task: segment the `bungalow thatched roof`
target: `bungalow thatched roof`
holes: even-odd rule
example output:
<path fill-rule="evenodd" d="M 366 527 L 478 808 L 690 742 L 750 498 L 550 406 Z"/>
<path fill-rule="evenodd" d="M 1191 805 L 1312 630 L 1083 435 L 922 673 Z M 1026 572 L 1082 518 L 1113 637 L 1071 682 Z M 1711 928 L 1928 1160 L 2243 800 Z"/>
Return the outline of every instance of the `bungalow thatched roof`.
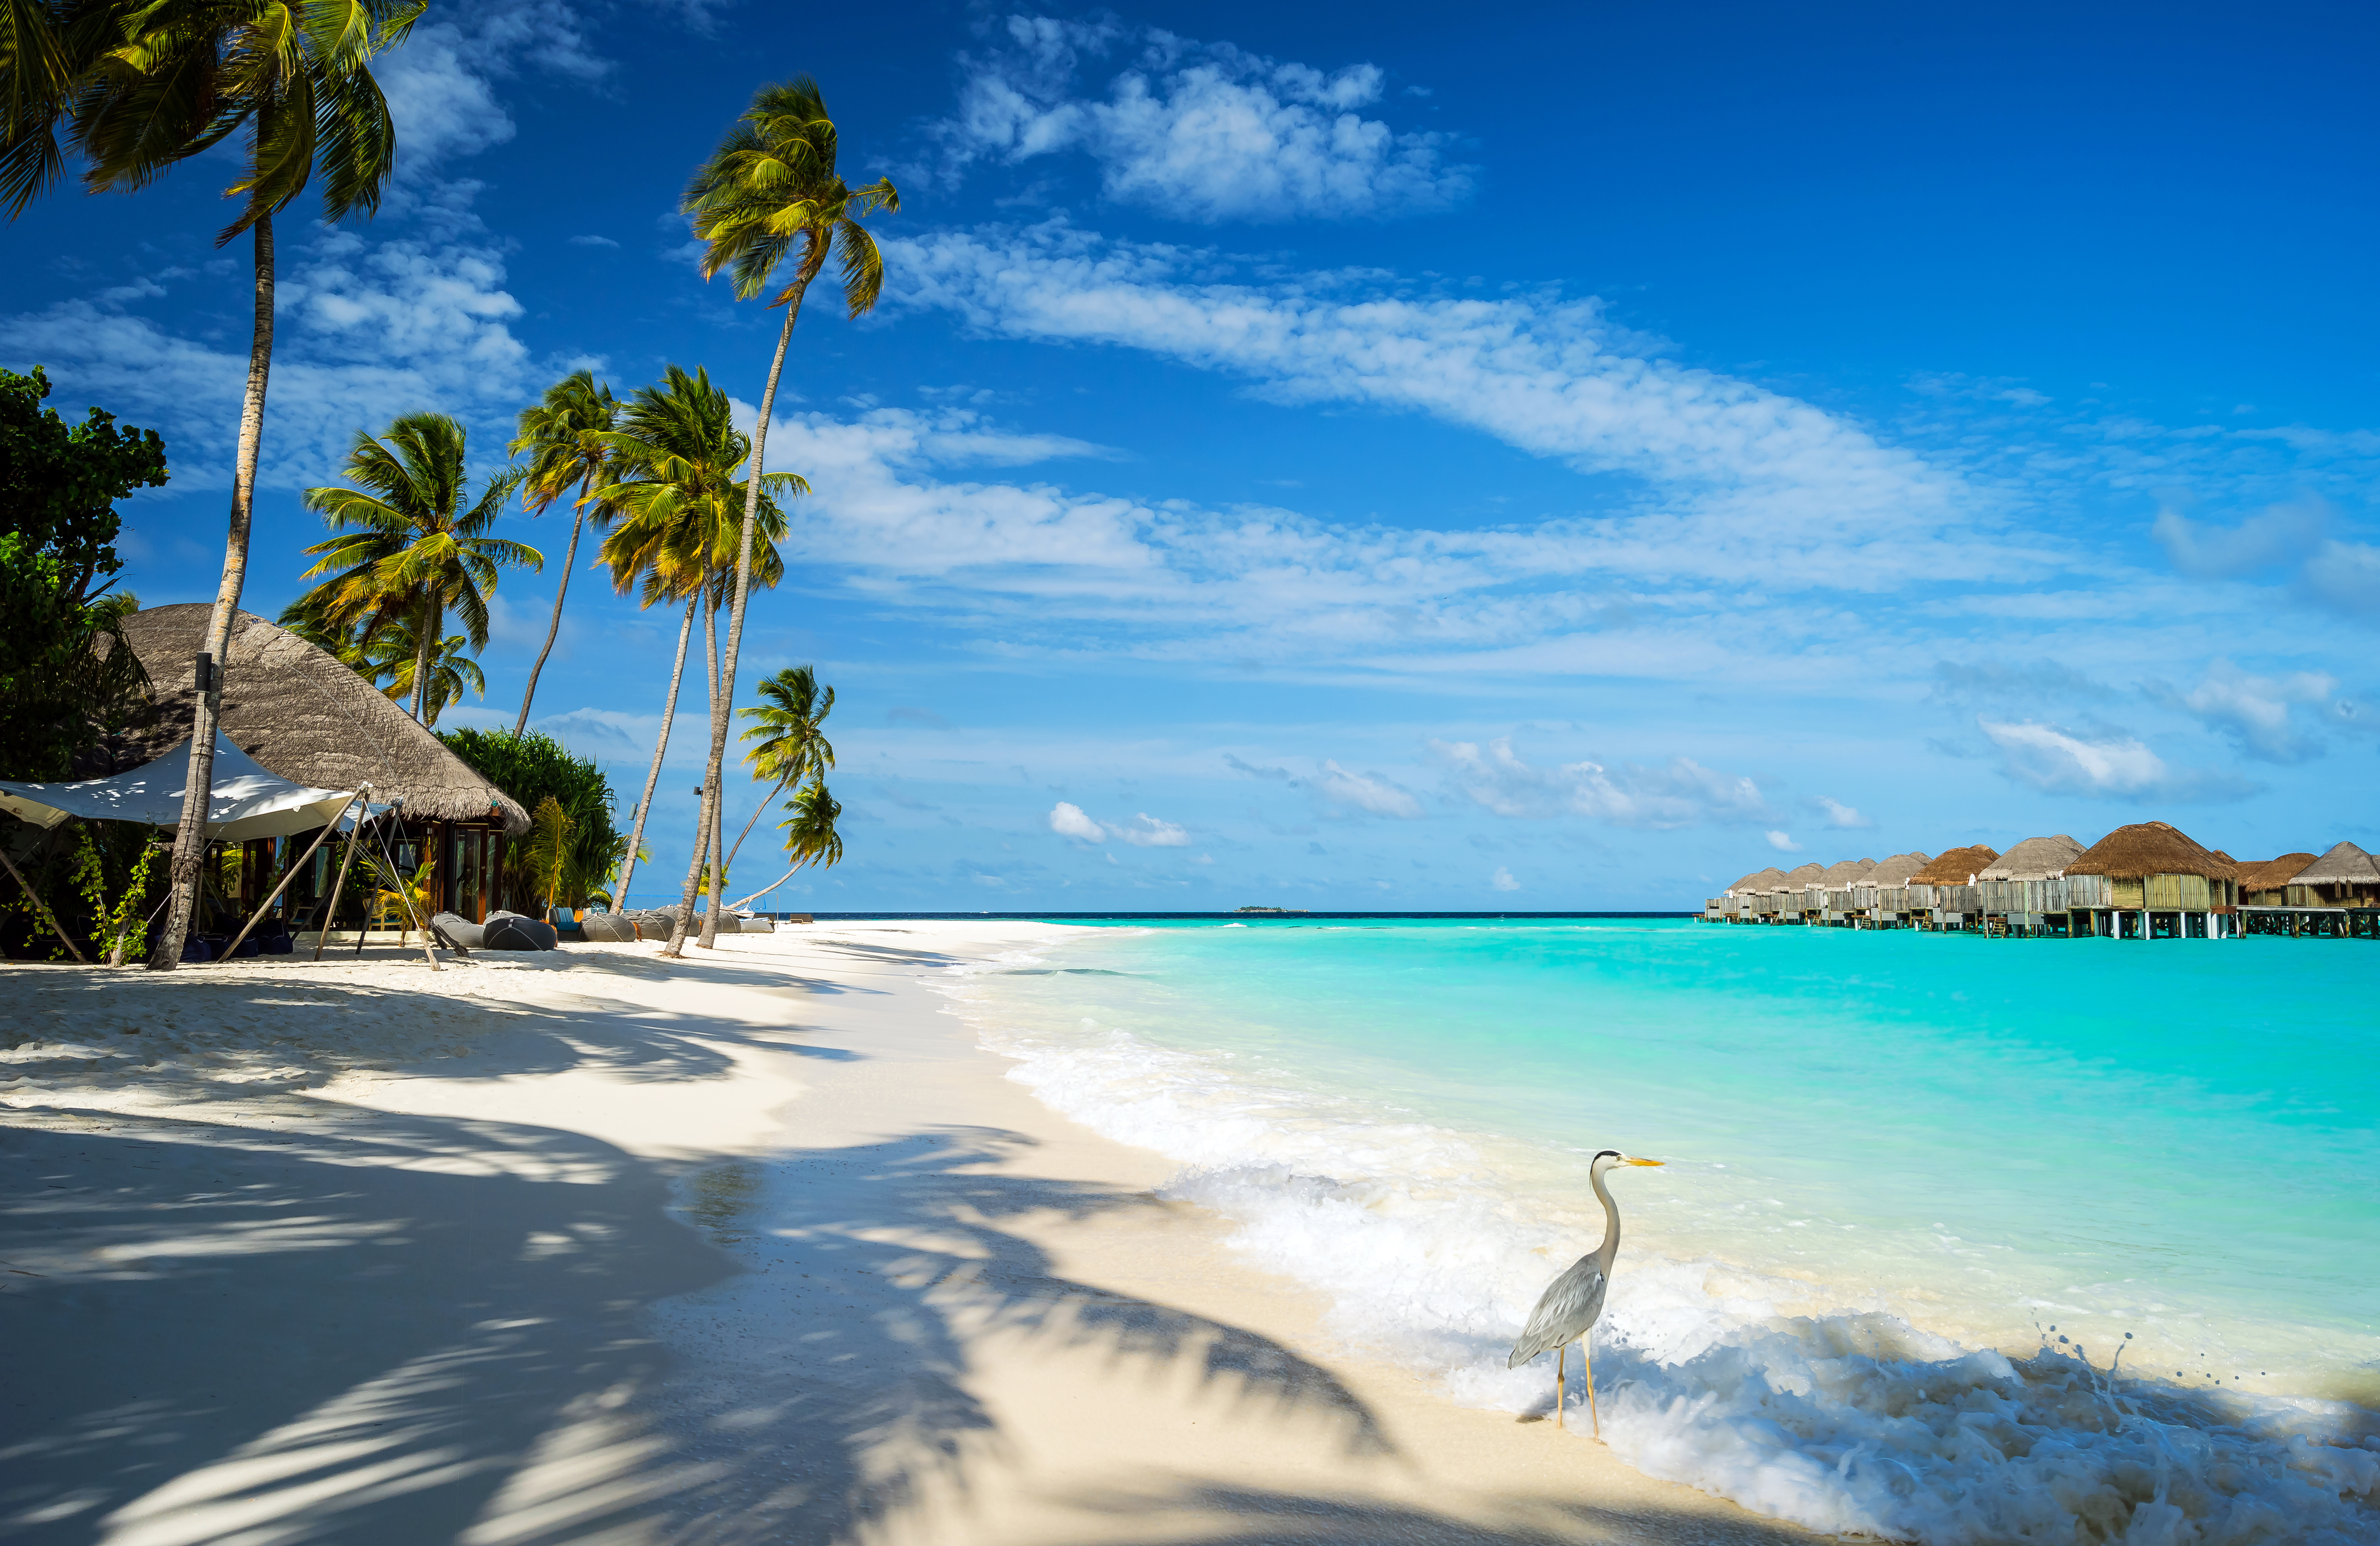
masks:
<path fill-rule="evenodd" d="M 2111 832 L 2065 868 L 2068 874 L 2100 874 L 2113 879 L 2136 880 L 2154 874 L 2187 874 L 2216 879 L 2235 878 L 2239 866 L 2217 857 L 2167 822 L 2153 822 L 2122 826 Z"/>
<path fill-rule="evenodd" d="M 1754 894 L 1772 889 L 1784 881 L 1784 873 L 1770 866 L 1747 875 L 1727 888 L 1727 895 L 1742 895 Z"/>
<path fill-rule="evenodd" d="M 1856 860 L 1844 860 L 1828 867 L 1823 871 L 1821 882 L 1829 890 L 1843 889 L 1859 881 L 1864 880 L 1875 867 L 1876 861 L 1866 858 Z"/>
<path fill-rule="evenodd" d="M 1863 880 L 1863 883 L 1883 887 L 1899 887 L 1907 885 L 1912 878 L 1932 860 L 1924 851 L 1912 851 L 1892 856 L 1879 862 Z"/>
<path fill-rule="evenodd" d="M 1824 867 L 1813 861 L 1802 865 L 1786 873 L 1779 889 L 1796 890 L 1805 889 L 1819 883 L 1824 873 Z"/>
<path fill-rule="evenodd" d="M 2350 842 L 2340 841 L 2301 872 L 2291 877 L 2289 883 L 2370 885 L 2380 883 L 2380 867 L 2375 867 L 2372 855 Z"/>
<path fill-rule="evenodd" d="M 1997 851 L 1985 845 L 1976 845 L 1946 851 L 1910 877 L 1910 883 L 1930 885 L 1963 885 L 1971 883 L 1978 872 L 2000 857 Z"/>
<path fill-rule="evenodd" d="M 2242 894 L 2279 889 L 2291 882 L 2303 870 L 2315 862 L 2315 856 L 2306 852 L 2292 852 L 2269 860 L 2242 862 L 2239 868 L 2238 883 Z"/>
<path fill-rule="evenodd" d="M 1978 879 L 1985 880 L 2026 882 L 2051 879 L 2062 874 L 2067 865 L 2084 851 L 2082 846 L 2067 834 L 2030 837 L 2001 855 L 1998 860 L 1979 872 Z"/>
<path fill-rule="evenodd" d="M 528 830 L 529 816 L 360 676 L 315 646 L 252 614 L 237 613 L 225 669 L 222 733 L 266 770 L 304 785 L 346 791 L 369 781 L 376 803 L 401 796 L 407 817 L 469 822 L 497 816 L 510 834 Z M 194 664 L 212 609 L 208 603 L 149 608 L 123 619 L 122 632 L 152 679 L 157 707 L 153 720 L 134 732 L 129 749 L 140 761 L 153 759 L 189 736 L 194 708 Z"/>

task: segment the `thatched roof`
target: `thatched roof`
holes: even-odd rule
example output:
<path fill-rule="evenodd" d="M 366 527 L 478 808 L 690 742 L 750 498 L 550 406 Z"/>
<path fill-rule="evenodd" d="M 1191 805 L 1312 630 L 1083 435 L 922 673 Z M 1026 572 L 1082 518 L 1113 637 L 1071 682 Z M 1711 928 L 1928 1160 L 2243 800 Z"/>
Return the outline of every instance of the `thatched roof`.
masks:
<path fill-rule="evenodd" d="M 1911 851 L 1890 857 L 1879 862 L 1863 880 L 1863 883 L 1883 887 L 1900 887 L 1908 884 L 1912 877 L 1931 861 L 1929 856 L 1921 851 Z"/>
<path fill-rule="evenodd" d="M 347 791 L 370 781 L 375 803 L 402 797 L 407 817 L 472 822 L 498 815 L 510 834 L 528 830 L 528 815 L 363 678 L 322 650 L 255 615 L 237 614 L 224 672 L 222 732 L 264 769 L 301 784 Z M 211 604 L 188 603 L 147 609 L 124 618 L 122 631 L 152 679 L 158 709 L 152 721 L 135 731 L 130 749 L 141 761 L 156 757 L 188 736 L 194 710 L 194 656 L 202 646 Z"/>
<path fill-rule="evenodd" d="M 2221 858 L 2166 822 L 2153 822 L 2122 826 L 2110 833 L 2066 867 L 2066 874 L 2101 874 L 2113 879 L 2136 880 L 2154 874 L 2183 874 L 2227 880 L 2237 876 L 2238 865 Z"/>
<path fill-rule="evenodd" d="M 1772 889 L 1784 882 L 1784 874 L 1771 866 L 1747 875 L 1727 888 L 1727 894 L 1738 895 L 1754 894 Z"/>
<path fill-rule="evenodd" d="M 1875 867 L 1875 860 L 1864 858 L 1857 860 L 1845 860 L 1826 868 L 1821 878 L 1822 883 L 1829 890 L 1842 889 L 1864 878 Z"/>
<path fill-rule="evenodd" d="M 1813 861 L 1798 866 L 1784 876 L 1779 889 L 1797 890 L 1805 889 L 1819 883 L 1824 873 L 1824 867 Z"/>
<path fill-rule="evenodd" d="M 2352 843 L 2341 841 L 2289 880 L 2289 883 L 2370 885 L 2380 883 L 2380 868 L 2375 866 L 2372 856 Z"/>
<path fill-rule="evenodd" d="M 2315 855 L 2304 852 L 2294 852 L 2264 861 L 2248 861 L 2239 865 L 2238 884 L 2242 894 L 2279 889 L 2289 883 L 2315 861 Z"/>
<path fill-rule="evenodd" d="M 2063 873 L 2066 865 L 2083 852 L 2082 846 L 2067 834 L 2030 837 L 2001 855 L 1998 860 L 1979 872 L 1977 879 L 1998 881 L 2035 881 L 2052 879 Z"/>
<path fill-rule="evenodd" d="M 1978 872 L 2000 857 L 1996 850 L 1984 844 L 1947 850 L 1911 876 L 1908 883 L 1930 885 L 1962 885 L 1971 883 Z"/>

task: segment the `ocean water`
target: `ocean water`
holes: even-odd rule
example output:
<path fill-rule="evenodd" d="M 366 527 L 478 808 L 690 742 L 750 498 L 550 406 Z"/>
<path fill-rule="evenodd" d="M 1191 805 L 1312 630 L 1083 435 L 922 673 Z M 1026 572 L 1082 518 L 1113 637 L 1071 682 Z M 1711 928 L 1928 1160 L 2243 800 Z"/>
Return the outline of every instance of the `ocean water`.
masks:
<path fill-rule="evenodd" d="M 1252 1261 L 1325 1289 L 1341 1340 L 1437 1376 L 1453 1398 L 1489 1408 L 1550 1410 L 1550 1369 L 1505 1369 L 1510 1343 L 1545 1283 L 1602 1235 L 1585 1164 L 1606 1146 L 1666 1163 L 1613 1176 L 1626 1230 L 1595 1358 L 1604 1436 L 1629 1463 L 1814 1528 L 1941 1543 L 2380 1541 L 2380 948 L 2361 941 L 2020 941 L 1640 920 L 1198 922 L 1097 929 L 947 980 L 954 1007 L 1045 1102 L 1096 1129 L 1178 1161 L 1171 1193 L 1225 1211 Z M 1585 1428 L 1583 1387 L 1572 1371 L 1571 1424 Z"/>

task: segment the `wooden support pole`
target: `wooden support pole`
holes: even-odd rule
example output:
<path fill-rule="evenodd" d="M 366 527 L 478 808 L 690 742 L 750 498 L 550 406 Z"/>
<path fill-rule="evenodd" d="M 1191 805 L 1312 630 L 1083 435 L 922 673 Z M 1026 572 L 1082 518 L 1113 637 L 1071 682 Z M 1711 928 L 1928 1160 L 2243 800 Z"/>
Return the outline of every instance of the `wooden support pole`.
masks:
<path fill-rule="evenodd" d="M 323 955 L 340 895 L 343 892 L 361 834 L 364 820 L 368 813 L 368 800 L 365 808 L 357 812 L 355 825 L 344 852 L 337 878 L 331 892 L 318 934 L 318 944 L 313 959 L 320 962 Z M 369 919 L 368 914 L 358 936 L 368 931 Z M 371 785 L 366 785 L 358 792 L 366 795 Z"/>
<path fill-rule="evenodd" d="M 257 907 L 218 959 L 229 960 L 252 931 L 279 898 L 299 870 L 335 829 L 337 818 L 326 824 L 300 859 L 285 868 L 281 879 L 270 894 Z M 343 806 L 340 815 L 341 819 L 353 805 L 356 797 L 351 795 L 347 806 Z"/>

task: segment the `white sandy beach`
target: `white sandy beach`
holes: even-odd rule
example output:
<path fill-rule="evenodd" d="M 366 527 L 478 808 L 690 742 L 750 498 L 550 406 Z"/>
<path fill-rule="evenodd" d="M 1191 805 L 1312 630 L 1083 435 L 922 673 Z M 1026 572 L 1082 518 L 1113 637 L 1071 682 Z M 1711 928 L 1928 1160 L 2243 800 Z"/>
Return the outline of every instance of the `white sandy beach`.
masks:
<path fill-rule="evenodd" d="M 905 922 L 795 929 L 664 964 L 654 946 L 575 945 L 547 956 L 480 956 L 431 974 L 417 950 L 195 968 L 172 976 L 14 965 L 0 974 L 0 1137 L 8 1166 L 0 1530 L 20 1540 L 156 1546 L 323 1540 L 519 1546 L 553 1542 L 1768 1541 L 1813 1539 L 1686 1488 L 1648 1480 L 1552 1423 L 1459 1407 L 1408 1373 L 1351 1354 L 1324 1334 L 1317 1296 L 1235 1260 L 1216 1215 L 1150 1195 L 1168 1162 L 1098 1137 L 1044 1109 L 947 1013 L 930 974 L 1049 937 L 1047 925 Z"/>

